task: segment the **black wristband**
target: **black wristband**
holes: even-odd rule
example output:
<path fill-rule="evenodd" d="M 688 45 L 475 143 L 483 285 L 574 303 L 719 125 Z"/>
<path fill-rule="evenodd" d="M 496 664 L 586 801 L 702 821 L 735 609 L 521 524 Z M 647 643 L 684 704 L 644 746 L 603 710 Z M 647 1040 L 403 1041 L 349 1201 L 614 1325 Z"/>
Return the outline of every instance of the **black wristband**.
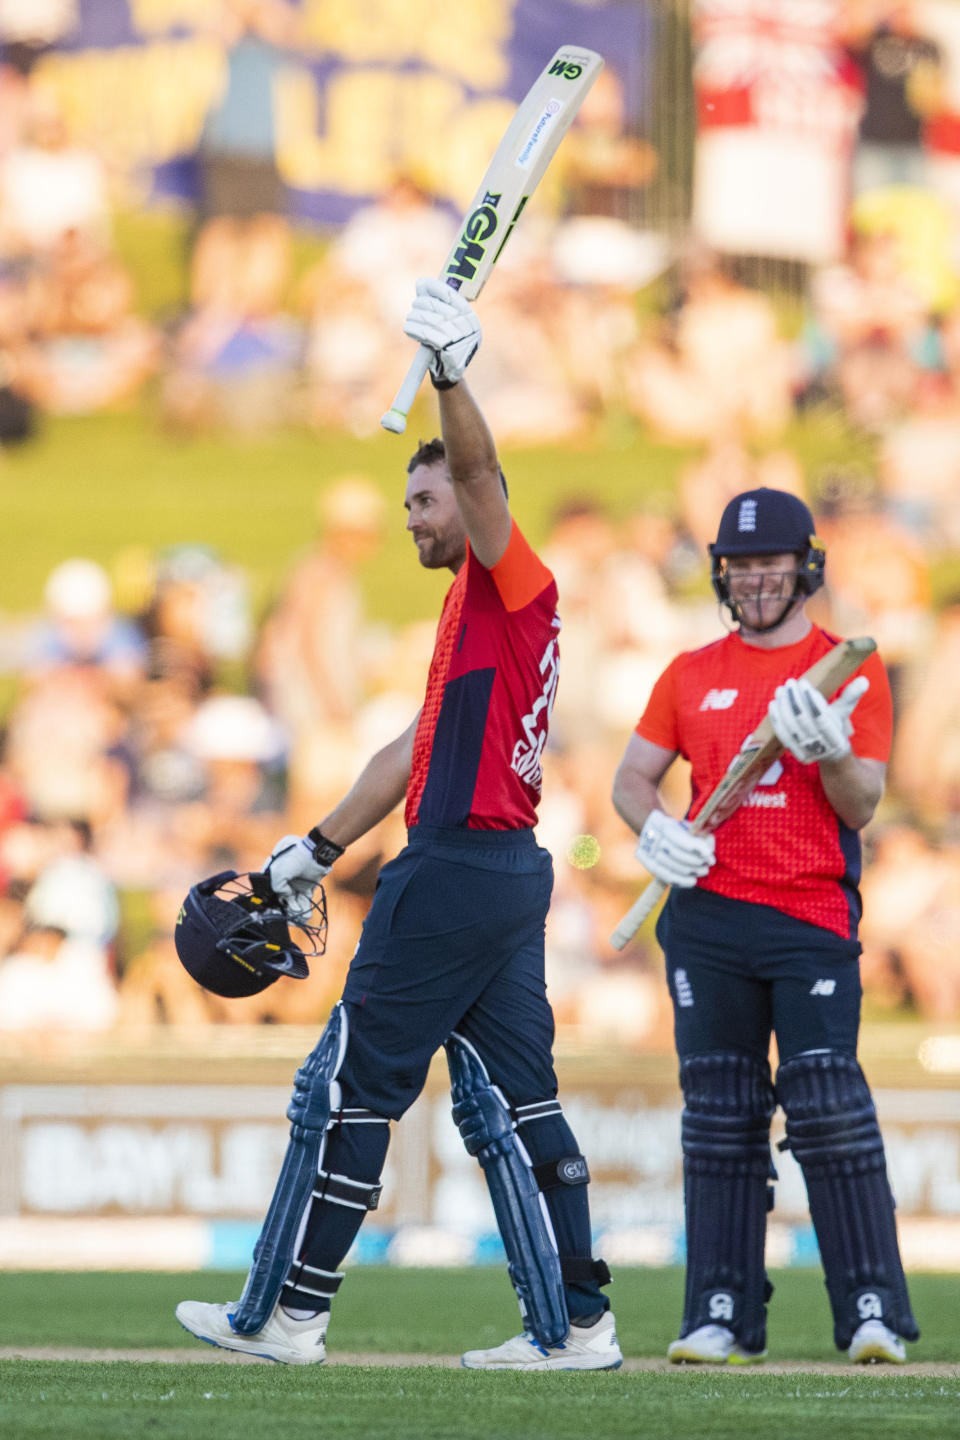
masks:
<path fill-rule="evenodd" d="M 307 834 L 306 838 L 313 846 L 315 858 L 318 864 L 330 866 L 344 853 L 345 847 L 337 844 L 324 836 L 319 827 L 314 827 Z"/>
<path fill-rule="evenodd" d="M 460 381 L 437 379 L 431 369 L 428 372 L 432 384 L 435 390 L 442 391 L 448 390 L 455 387 Z"/>

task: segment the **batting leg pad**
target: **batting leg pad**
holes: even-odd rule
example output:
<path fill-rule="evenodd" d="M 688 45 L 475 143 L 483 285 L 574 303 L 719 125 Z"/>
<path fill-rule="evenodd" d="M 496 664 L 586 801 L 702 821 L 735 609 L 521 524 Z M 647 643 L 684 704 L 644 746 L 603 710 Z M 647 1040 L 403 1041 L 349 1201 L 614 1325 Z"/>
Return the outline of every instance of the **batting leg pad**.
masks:
<path fill-rule="evenodd" d="M 878 1318 L 904 1340 L 916 1340 L 919 1333 L 911 1308 L 898 1245 L 892 1193 L 888 1181 L 883 1143 L 869 1087 L 855 1056 L 828 1051 L 815 1051 L 795 1056 L 778 1068 L 776 1091 L 786 1116 L 786 1137 L 779 1148 L 791 1150 L 803 1172 L 834 1319 L 834 1338 L 839 1349 L 847 1349 L 856 1329 L 865 1319 Z"/>
<path fill-rule="evenodd" d="M 336 1080 L 346 1052 L 348 1033 L 346 1011 L 338 1002 L 315 1049 L 296 1072 L 293 1093 L 286 1117 L 291 1121 L 290 1139 L 271 1203 L 254 1250 L 253 1262 L 237 1308 L 229 1317 L 234 1330 L 241 1335 L 258 1334 L 274 1310 L 295 1254 L 299 1231 L 316 1184 L 327 1129 L 332 1110 L 340 1105 L 340 1088 Z"/>
<path fill-rule="evenodd" d="M 771 1161 L 769 1129 L 776 1102 L 767 1064 L 747 1054 L 718 1052 L 690 1056 L 681 1061 L 680 1080 L 685 1102 L 681 1134 L 683 1158 L 687 1253 L 685 1301 L 681 1338 L 704 1325 L 721 1324 L 733 1332 L 742 1348 L 755 1353 L 764 1350 L 766 1329 L 766 1303 L 772 1292 L 764 1270 L 766 1220 L 773 1198 L 771 1181 L 777 1177 Z"/>
<path fill-rule="evenodd" d="M 485 1174 L 508 1263 L 508 1268 L 526 1328 L 542 1346 L 558 1345 L 569 1332 L 569 1320 L 557 1247 L 549 1216 L 528 1158 L 516 1136 L 513 1118 L 501 1092 L 491 1083 L 485 1065 L 472 1045 L 454 1032 L 446 1043 L 453 1102 L 453 1116 L 469 1153 L 476 1156 Z"/>
<path fill-rule="evenodd" d="M 568 1312 L 572 1322 L 609 1307 L 599 1288 L 611 1282 L 610 1272 L 604 1261 L 593 1259 L 591 1226 L 587 1191 L 590 1179 L 587 1163 L 563 1114 L 561 1104 L 555 1098 L 513 1107 L 511 1112 L 516 1126 L 518 1141 L 530 1164 L 535 1179 L 545 1201 L 559 1256 Z"/>

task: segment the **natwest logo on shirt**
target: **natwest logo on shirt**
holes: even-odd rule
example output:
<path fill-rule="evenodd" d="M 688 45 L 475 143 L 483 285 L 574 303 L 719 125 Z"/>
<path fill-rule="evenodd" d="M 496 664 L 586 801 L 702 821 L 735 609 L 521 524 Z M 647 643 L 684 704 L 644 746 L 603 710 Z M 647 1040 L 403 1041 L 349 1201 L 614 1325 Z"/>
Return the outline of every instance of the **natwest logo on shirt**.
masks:
<path fill-rule="evenodd" d="M 553 634 L 541 658 L 539 667 L 543 680 L 543 687 L 530 712 L 522 720 L 524 735 L 515 745 L 511 761 L 511 769 L 538 793 L 542 786 L 541 756 L 547 738 L 548 728 L 559 677 L 559 656 L 557 635 Z M 553 624 L 559 629 L 559 618 L 555 617 Z"/>
<path fill-rule="evenodd" d="M 704 697 L 699 707 L 701 711 L 730 709 L 739 694 L 738 689 L 723 689 L 711 688 Z"/>

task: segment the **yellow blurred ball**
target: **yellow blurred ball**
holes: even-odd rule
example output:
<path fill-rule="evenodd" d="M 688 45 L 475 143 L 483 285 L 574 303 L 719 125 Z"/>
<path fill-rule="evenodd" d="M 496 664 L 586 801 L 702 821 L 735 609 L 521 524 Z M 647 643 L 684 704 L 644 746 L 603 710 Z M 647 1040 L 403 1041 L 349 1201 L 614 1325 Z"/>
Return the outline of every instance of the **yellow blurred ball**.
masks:
<path fill-rule="evenodd" d="M 585 834 L 574 838 L 567 849 L 567 859 L 570 865 L 578 869 L 585 869 L 590 868 L 598 862 L 601 852 L 598 840 L 593 835 Z"/>

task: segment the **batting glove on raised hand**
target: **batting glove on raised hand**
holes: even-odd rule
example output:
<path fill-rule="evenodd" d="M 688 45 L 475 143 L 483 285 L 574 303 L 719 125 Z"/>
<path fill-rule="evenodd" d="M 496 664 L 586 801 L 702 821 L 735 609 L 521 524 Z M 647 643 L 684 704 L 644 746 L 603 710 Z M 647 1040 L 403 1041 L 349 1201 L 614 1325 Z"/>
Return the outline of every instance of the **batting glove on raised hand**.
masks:
<path fill-rule="evenodd" d="M 305 836 L 287 835 L 277 842 L 263 866 L 263 871 L 268 877 L 272 888 L 289 920 L 297 924 L 310 919 L 315 887 L 330 870 L 334 862 L 343 852 L 343 848 L 328 840 L 315 828 Z"/>
<path fill-rule="evenodd" d="M 707 874 L 715 860 L 715 841 L 713 835 L 693 835 L 687 822 L 676 820 L 660 810 L 652 810 L 641 831 L 635 853 L 636 857 L 652 875 L 666 884 L 692 889 L 698 878 Z"/>
<path fill-rule="evenodd" d="M 869 686 L 869 678 L 858 675 L 831 704 L 805 679 L 789 679 L 777 689 L 768 709 L 768 716 L 779 741 L 803 764 L 840 759 L 851 752 L 850 737 L 854 731 L 850 716 Z"/>
<path fill-rule="evenodd" d="M 405 334 L 432 350 L 429 375 L 437 389 L 447 389 L 459 382 L 479 346 L 481 338 L 481 325 L 470 305 L 457 291 L 439 279 L 422 279 L 417 281 L 416 296 L 404 325 Z"/>

